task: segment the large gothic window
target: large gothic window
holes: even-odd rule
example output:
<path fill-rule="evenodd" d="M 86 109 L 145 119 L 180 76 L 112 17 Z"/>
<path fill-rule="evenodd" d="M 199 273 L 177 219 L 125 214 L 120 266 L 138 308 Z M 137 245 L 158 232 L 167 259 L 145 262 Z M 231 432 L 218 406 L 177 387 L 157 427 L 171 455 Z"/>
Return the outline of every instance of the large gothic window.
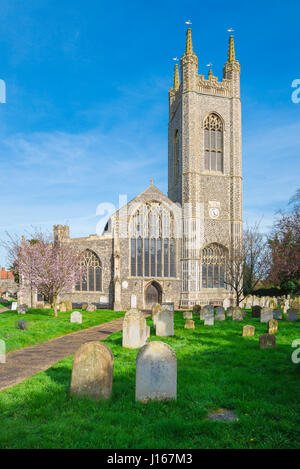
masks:
<path fill-rule="evenodd" d="M 176 184 L 179 178 L 180 171 L 180 167 L 179 148 L 179 134 L 178 130 L 176 130 L 174 136 L 174 184 Z"/>
<path fill-rule="evenodd" d="M 217 114 L 212 113 L 207 116 L 204 121 L 204 138 L 205 160 L 205 169 L 212 171 L 223 171 L 223 124 L 221 119 Z"/>
<path fill-rule="evenodd" d="M 130 222 L 131 250 L 130 261 L 131 259 L 131 276 L 146 277 L 176 277 L 176 245 L 174 235 L 174 218 L 172 213 L 158 203 L 154 202 L 150 204 L 145 204 L 135 213 Z"/>
<path fill-rule="evenodd" d="M 78 283 L 75 288 L 78 291 L 102 291 L 102 269 L 101 262 L 97 255 L 91 250 L 86 250 L 85 254 L 81 263 L 81 277 Z"/>
<path fill-rule="evenodd" d="M 212 243 L 204 248 L 202 251 L 202 288 L 225 288 L 225 284 L 224 280 L 226 259 L 227 251 L 224 247 L 216 243 Z"/>

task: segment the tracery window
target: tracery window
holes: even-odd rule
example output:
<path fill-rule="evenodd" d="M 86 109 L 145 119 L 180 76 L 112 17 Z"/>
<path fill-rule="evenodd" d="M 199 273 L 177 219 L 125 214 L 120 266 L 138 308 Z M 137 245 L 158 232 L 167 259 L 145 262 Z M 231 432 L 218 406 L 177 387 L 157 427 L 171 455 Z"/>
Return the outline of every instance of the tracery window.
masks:
<path fill-rule="evenodd" d="M 130 257 L 131 263 L 131 276 L 158 277 L 176 277 L 176 245 L 174 235 L 174 218 L 172 213 L 157 202 L 149 204 L 144 204 L 133 216 L 130 221 L 131 253 Z"/>
<path fill-rule="evenodd" d="M 202 251 L 202 288 L 225 288 L 226 286 L 224 281 L 225 275 L 225 270 L 227 251 L 224 247 L 216 243 L 212 243 L 204 248 Z"/>
<path fill-rule="evenodd" d="M 75 287 L 76 291 L 102 291 L 102 267 L 101 262 L 98 256 L 92 251 L 88 249 L 85 254 L 80 266 L 81 268 L 81 276 L 79 281 Z"/>
<path fill-rule="evenodd" d="M 213 171 L 223 171 L 223 123 L 221 119 L 217 114 L 211 113 L 205 118 L 204 123 L 204 138 L 205 160 L 205 169 Z"/>

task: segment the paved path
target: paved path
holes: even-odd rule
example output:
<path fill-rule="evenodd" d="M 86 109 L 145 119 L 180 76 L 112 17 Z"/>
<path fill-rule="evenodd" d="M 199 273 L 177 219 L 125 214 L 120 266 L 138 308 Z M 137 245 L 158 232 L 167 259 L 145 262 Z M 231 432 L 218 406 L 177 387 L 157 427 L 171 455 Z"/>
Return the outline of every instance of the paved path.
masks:
<path fill-rule="evenodd" d="M 0 314 L 6 312 L 7 311 L 11 311 L 11 309 L 9 308 L 1 308 L 0 310 Z"/>
<path fill-rule="evenodd" d="M 80 345 L 86 342 L 103 340 L 112 333 L 122 330 L 123 317 L 116 320 L 109 322 L 84 330 L 69 334 L 59 338 L 54 339 L 42 344 L 26 348 L 12 352 L 6 355 L 6 364 L 0 364 L 0 390 L 10 387 L 39 372 L 47 369 L 54 364 L 67 356 L 73 355 Z"/>

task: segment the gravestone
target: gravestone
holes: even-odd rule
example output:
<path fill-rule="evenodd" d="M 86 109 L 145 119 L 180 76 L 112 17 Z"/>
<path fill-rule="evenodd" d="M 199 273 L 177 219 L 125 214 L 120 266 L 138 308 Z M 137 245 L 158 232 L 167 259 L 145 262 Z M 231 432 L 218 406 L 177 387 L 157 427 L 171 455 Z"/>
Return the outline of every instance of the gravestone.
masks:
<path fill-rule="evenodd" d="M 173 336 L 174 334 L 174 313 L 171 312 L 167 310 L 162 310 L 157 314 L 156 319 L 156 336 Z"/>
<path fill-rule="evenodd" d="M 232 314 L 234 307 L 230 306 L 227 310 L 226 314 L 228 318 L 229 317 L 232 317 Z"/>
<path fill-rule="evenodd" d="M 62 302 L 59 304 L 60 312 L 66 312 L 67 310 L 66 306 L 64 302 Z"/>
<path fill-rule="evenodd" d="M 214 326 L 214 315 L 210 313 L 206 313 L 204 317 L 204 326 Z"/>
<path fill-rule="evenodd" d="M 88 312 L 92 312 L 96 311 L 97 308 L 95 307 L 97 306 L 91 303 L 88 303 L 86 310 Z"/>
<path fill-rule="evenodd" d="M 259 345 L 260 349 L 271 348 L 275 348 L 276 346 L 276 339 L 275 335 L 265 333 L 267 334 L 260 335 L 259 338 Z"/>
<path fill-rule="evenodd" d="M 18 303 L 16 302 L 12 302 L 11 306 L 11 310 L 13 311 L 17 310 L 18 306 Z"/>
<path fill-rule="evenodd" d="M 273 318 L 277 320 L 281 320 L 282 318 L 282 311 L 279 309 L 277 309 L 273 311 Z"/>
<path fill-rule="evenodd" d="M 201 309 L 200 316 L 200 320 L 204 320 L 206 314 L 214 315 L 214 308 L 210 305 L 206 305 Z"/>
<path fill-rule="evenodd" d="M 87 307 L 88 307 L 88 304 L 87 303 L 83 303 L 81 307 L 81 310 L 86 311 Z"/>
<path fill-rule="evenodd" d="M 166 302 L 161 304 L 162 310 L 168 311 L 174 313 L 174 303 L 172 302 Z"/>
<path fill-rule="evenodd" d="M 193 319 L 193 314 L 194 313 L 187 311 L 183 313 L 183 318 L 186 319 Z"/>
<path fill-rule="evenodd" d="M 272 318 L 273 320 L 273 310 L 271 308 L 265 307 L 261 310 L 260 322 L 263 323 L 268 323 Z"/>
<path fill-rule="evenodd" d="M 226 311 L 229 307 L 230 305 L 230 302 L 229 298 L 225 298 L 223 301 L 223 307 Z"/>
<path fill-rule="evenodd" d="M 0 340 L 0 364 L 6 363 L 6 344 L 4 340 Z"/>
<path fill-rule="evenodd" d="M 151 400 L 176 400 L 177 396 L 177 360 L 175 352 L 168 344 L 158 341 L 154 341 L 143 346 L 138 353 L 136 361 L 136 401 L 147 402 Z"/>
<path fill-rule="evenodd" d="M 28 312 L 28 306 L 26 304 L 22 304 L 18 306 L 18 314 L 26 314 L 27 310 Z"/>
<path fill-rule="evenodd" d="M 134 349 L 142 347 L 146 343 L 148 336 L 149 330 L 147 330 L 146 318 L 144 314 L 136 309 L 131 309 L 125 314 L 123 322 L 123 328 L 122 343 L 123 347 L 128 348 Z"/>
<path fill-rule="evenodd" d="M 27 330 L 28 324 L 28 322 L 24 320 L 19 320 L 15 321 L 15 328 L 22 330 Z"/>
<path fill-rule="evenodd" d="M 215 319 L 217 321 L 225 321 L 225 312 L 224 308 L 219 306 L 219 307 L 216 308 Z"/>
<path fill-rule="evenodd" d="M 237 306 L 233 309 L 232 313 L 232 317 L 233 321 L 242 321 L 243 319 L 243 312 L 241 308 Z"/>
<path fill-rule="evenodd" d="M 195 329 L 195 322 L 193 320 L 189 319 L 187 319 L 185 323 L 185 326 L 183 326 L 187 329 Z"/>
<path fill-rule="evenodd" d="M 196 304 L 196 305 L 193 306 L 193 314 L 196 316 L 200 316 L 201 312 L 201 306 Z"/>
<path fill-rule="evenodd" d="M 100 399 L 109 399 L 112 391 L 113 373 L 113 365 L 114 359 L 111 351 L 104 343 L 96 341 L 98 342 L 89 342 L 81 345 L 74 355 L 70 391 L 72 395 L 79 396 L 87 396 L 97 401 Z"/>
<path fill-rule="evenodd" d="M 82 315 L 79 311 L 75 311 L 71 313 L 70 320 L 71 323 L 77 323 L 82 324 Z"/>
<path fill-rule="evenodd" d="M 153 303 L 152 310 L 152 319 L 154 323 L 154 326 L 156 321 L 156 316 L 158 313 L 158 312 L 162 310 L 161 305 L 159 303 L 155 303 L 154 305 Z"/>
<path fill-rule="evenodd" d="M 289 321 L 293 321 L 293 322 L 298 320 L 298 311 L 294 309 L 288 309 L 287 314 L 287 320 Z"/>
<path fill-rule="evenodd" d="M 243 327 L 242 331 L 242 335 L 243 337 L 254 336 L 255 334 L 255 327 L 251 325 L 246 325 L 244 326 Z"/>
<path fill-rule="evenodd" d="M 276 319 L 271 319 L 268 323 L 268 334 L 273 334 L 277 332 L 278 332 L 278 323 Z"/>
<path fill-rule="evenodd" d="M 260 307 L 262 306 L 256 305 L 254 307 L 253 305 L 252 312 L 252 318 L 260 318 L 262 308 Z"/>

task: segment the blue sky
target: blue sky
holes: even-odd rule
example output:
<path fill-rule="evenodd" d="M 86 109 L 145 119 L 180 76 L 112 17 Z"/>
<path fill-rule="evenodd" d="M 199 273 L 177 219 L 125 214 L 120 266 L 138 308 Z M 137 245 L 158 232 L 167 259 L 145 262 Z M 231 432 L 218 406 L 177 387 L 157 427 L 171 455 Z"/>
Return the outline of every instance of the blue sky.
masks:
<path fill-rule="evenodd" d="M 250 224 L 262 217 L 262 228 L 267 232 L 278 209 L 283 208 L 299 186 L 300 105 L 292 102 L 292 81 L 300 77 L 299 19 L 300 7 L 299 2 L 265 1 L 240 2 L 156 1 L 49 0 L 2 0 L 0 6 L 0 78 L 5 81 L 7 89 L 6 104 L 0 104 L 0 164 L 2 211 L 0 226 L 0 239 L 6 231 L 21 234 L 33 225 L 48 229 L 57 223 L 70 223 L 71 236 L 83 236 L 95 233 L 100 217 L 95 211 L 99 203 L 118 203 L 118 194 L 127 194 L 129 200 L 145 189 L 151 177 L 163 192 L 167 193 L 167 148 L 168 90 L 172 83 L 173 65 L 172 58 L 184 54 L 186 21 L 191 18 L 194 49 L 199 59 L 199 73 L 207 73 L 207 63 L 212 61 L 214 74 L 221 78 L 223 65 L 227 58 L 228 28 L 234 27 L 237 57 L 242 66 L 241 83 L 243 121 L 244 217 Z M 0 265 L 7 265 L 4 251 L 0 249 Z"/>

